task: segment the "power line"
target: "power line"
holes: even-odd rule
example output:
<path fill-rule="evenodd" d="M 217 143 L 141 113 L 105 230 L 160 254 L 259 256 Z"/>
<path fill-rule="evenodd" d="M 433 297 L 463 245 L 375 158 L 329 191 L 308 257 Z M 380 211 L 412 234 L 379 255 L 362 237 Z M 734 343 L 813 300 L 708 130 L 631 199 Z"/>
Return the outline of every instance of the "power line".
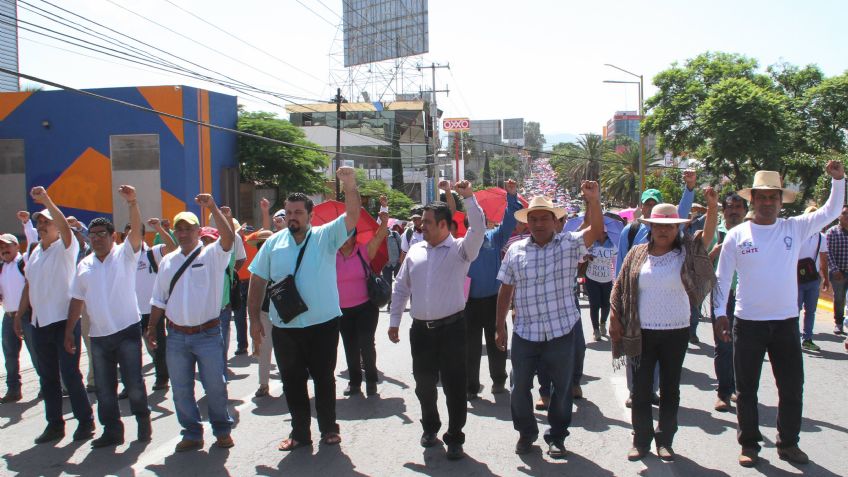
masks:
<path fill-rule="evenodd" d="M 252 44 L 246 41 L 226 30 L 208 21 L 196 14 L 178 5 L 170 0 L 162 0 L 204 23 L 246 45 L 285 65 L 302 73 L 316 80 L 323 81 L 319 78 L 304 70 L 272 54 L 267 51 Z"/>
<path fill-rule="evenodd" d="M 255 139 L 301 149 L 310 150 L 330 155 L 332 153 L 320 148 L 284 141 L 233 129 L 169 113 L 115 98 L 104 96 L 90 91 L 82 90 L 6 68 L 0 67 L 0 73 L 4 73 L 67 91 L 71 91 L 80 94 L 102 100 L 111 102 L 146 112 L 151 113 L 196 125 Z M 392 160 L 393 159 L 425 159 L 432 156 L 428 155 L 418 157 L 396 158 L 388 156 L 376 156 L 343 152 L 339 152 L 340 155 L 359 158 Z"/>
<path fill-rule="evenodd" d="M 328 24 L 334 28 L 338 29 L 338 25 L 333 23 L 329 20 L 328 20 L 324 17 L 299 0 L 296 0 L 296 2 Z"/>

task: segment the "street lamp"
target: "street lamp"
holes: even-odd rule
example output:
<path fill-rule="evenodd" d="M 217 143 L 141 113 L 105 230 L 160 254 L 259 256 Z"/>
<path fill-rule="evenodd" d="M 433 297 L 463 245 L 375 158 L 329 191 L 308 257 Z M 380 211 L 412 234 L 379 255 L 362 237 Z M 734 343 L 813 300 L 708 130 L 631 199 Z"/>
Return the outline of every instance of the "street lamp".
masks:
<path fill-rule="evenodd" d="M 637 84 L 639 88 L 638 93 L 640 124 L 639 133 L 640 135 L 639 140 L 640 144 L 639 163 L 640 187 L 640 193 L 645 190 L 645 176 L 644 172 L 645 166 L 645 142 L 644 135 L 641 130 L 641 122 L 644 118 L 643 87 L 643 76 L 636 74 L 614 65 L 610 64 L 605 64 L 603 65 L 613 68 L 639 79 L 639 81 L 626 81 L 604 80 L 604 83 L 612 83 Z"/>

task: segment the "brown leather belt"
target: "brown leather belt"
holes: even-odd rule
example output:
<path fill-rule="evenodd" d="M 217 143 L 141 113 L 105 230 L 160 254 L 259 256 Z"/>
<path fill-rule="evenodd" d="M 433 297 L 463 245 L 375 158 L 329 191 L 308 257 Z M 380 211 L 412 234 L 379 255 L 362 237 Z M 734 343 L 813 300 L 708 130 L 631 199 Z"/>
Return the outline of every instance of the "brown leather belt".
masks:
<path fill-rule="evenodd" d="M 178 331 L 182 333 L 191 335 L 196 334 L 200 332 L 214 327 L 219 326 L 219 319 L 215 318 L 200 325 L 194 326 L 184 326 L 178 325 L 174 323 L 170 320 L 168 320 L 168 328 Z"/>

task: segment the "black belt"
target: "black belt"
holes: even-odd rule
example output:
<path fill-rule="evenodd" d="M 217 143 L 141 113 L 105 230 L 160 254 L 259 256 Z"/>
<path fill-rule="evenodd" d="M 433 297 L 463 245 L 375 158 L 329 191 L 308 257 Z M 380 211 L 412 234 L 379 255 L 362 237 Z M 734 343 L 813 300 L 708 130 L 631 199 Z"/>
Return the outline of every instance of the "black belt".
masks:
<path fill-rule="evenodd" d="M 462 319 L 464 315 L 462 311 L 461 311 L 447 317 L 435 320 L 422 320 L 414 319 L 413 324 L 421 326 L 427 329 L 436 329 L 440 327 L 452 324 Z"/>
<path fill-rule="evenodd" d="M 467 301 L 470 302 L 475 301 L 487 301 L 492 299 L 496 299 L 498 295 L 496 294 L 490 296 L 484 297 L 476 297 L 478 298 L 473 297 L 469 297 Z"/>

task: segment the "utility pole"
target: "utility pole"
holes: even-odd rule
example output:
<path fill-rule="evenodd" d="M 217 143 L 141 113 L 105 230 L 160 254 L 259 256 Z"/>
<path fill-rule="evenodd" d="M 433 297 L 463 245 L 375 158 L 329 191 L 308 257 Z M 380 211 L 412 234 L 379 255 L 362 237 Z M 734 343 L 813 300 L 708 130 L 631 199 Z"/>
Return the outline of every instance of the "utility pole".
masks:
<path fill-rule="evenodd" d="M 340 108 L 342 100 L 341 89 L 337 87 L 337 94 L 334 99 L 336 106 L 336 152 L 334 158 L 335 168 L 336 172 L 340 166 L 340 140 L 341 136 L 340 117 Z M 337 175 L 334 170 L 333 176 L 335 177 L 335 184 L 336 200 L 341 201 L 340 183 Z"/>
<path fill-rule="evenodd" d="M 432 62 L 430 66 L 418 66 L 416 70 L 431 69 L 432 79 L 432 90 L 430 91 L 432 99 L 430 106 L 432 142 L 431 146 L 432 154 L 427 154 L 427 161 L 428 166 L 427 171 L 430 182 L 428 185 L 428 195 L 431 200 L 436 200 L 438 187 L 439 176 L 437 167 L 436 154 L 438 150 L 438 133 L 439 129 L 438 124 L 438 110 L 437 106 L 436 93 L 449 93 L 449 89 L 440 90 L 436 90 L 436 78 L 435 73 L 437 69 L 443 68 L 450 69 L 449 64 L 445 65 L 438 65 Z"/>

